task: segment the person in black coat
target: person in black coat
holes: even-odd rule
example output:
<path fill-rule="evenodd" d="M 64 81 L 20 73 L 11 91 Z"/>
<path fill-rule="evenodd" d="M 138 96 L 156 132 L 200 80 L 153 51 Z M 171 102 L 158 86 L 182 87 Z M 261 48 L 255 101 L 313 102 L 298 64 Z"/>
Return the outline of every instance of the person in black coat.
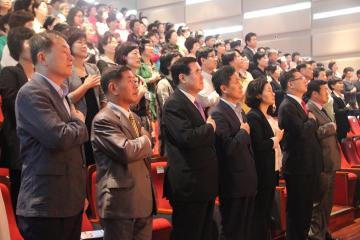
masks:
<path fill-rule="evenodd" d="M 280 106 L 279 111 L 279 127 L 284 130 L 284 137 L 281 143 L 283 151 L 283 169 L 288 196 L 287 200 L 286 221 L 287 228 L 286 233 L 287 239 L 296 240 L 307 240 L 312 213 L 313 202 L 315 202 L 315 194 L 317 190 L 319 175 L 322 170 L 322 154 L 320 144 L 317 138 L 316 133 L 318 127 L 315 116 L 307 111 L 305 102 L 302 99 L 303 94 L 307 91 L 306 79 L 296 69 L 292 69 L 284 75 L 280 82 L 283 89 L 287 94 Z"/>
<path fill-rule="evenodd" d="M 172 218 L 173 230 L 172 237 L 176 240 L 208 240 L 217 239 L 217 236 L 213 236 L 213 213 L 215 198 L 218 192 L 217 161 L 216 153 L 214 145 L 216 124 L 211 117 L 206 119 L 204 111 L 196 100 L 196 95 L 203 87 L 203 82 L 201 73 L 201 69 L 195 58 L 189 57 L 182 57 L 171 68 L 172 79 L 177 87 L 174 92 L 168 99 L 164 105 L 161 125 L 164 136 L 165 147 L 168 159 L 168 165 L 165 172 L 164 189 L 164 196 L 169 199 L 173 209 Z"/>
<path fill-rule="evenodd" d="M 279 116 L 278 115 L 278 110 L 281 103 L 283 99 L 285 94 L 282 89 L 280 83 L 281 69 L 278 64 L 270 64 L 266 69 L 267 74 L 270 75 L 271 79 L 272 79 L 270 83 L 272 87 L 272 89 L 275 94 L 275 111 L 272 111 L 270 114 L 275 117 Z"/>
<path fill-rule="evenodd" d="M 255 33 L 251 32 L 250 31 L 247 35 L 246 33 L 245 40 L 246 45 L 244 48 L 242 53 L 246 56 L 249 61 L 249 71 L 250 71 L 256 67 L 256 63 L 255 65 L 254 62 L 253 58 L 255 53 L 256 53 L 257 43 L 257 37 Z"/>
<path fill-rule="evenodd" d="M 0 74 L 0 95 L 2 96 L 3 100 L 2 110 L 4 115 L 4 121 L 2 130 L 0 136 L 2 144 L 2 159 L 3 165 L 10 168 L 11 196 L 14 210 L 16 208 L 18 195 L 20 187 L 22 162 L 19 155 L 20 153 L 20 144 L 16 132 L 15 102 L 18 91 L 28 80 L 31 76 L 33 72 L 33 66 L 30 55 L 30 50 L 26 40 L 30 39 L 33 36 L 34 32 L 26 27 L 18 27 L 13 29 L 9 32 L 8 39 L 8 43 L 10 54 L 18 63 L 16 66 L 11 66 L 3 68 Z"/>
<path fill-rule="evenodd" d="M 254 202 L 256 193 L 257 183 L 257 178 L 250 136 L 250 129 L 245 115 L 239 103 L 243 100 L 244 96 L 238 74 L 232 66 L 224 66 L 217 71 L 212 77 L 212 81 L 216 91 L 221 96 L 221 100 L 212 110 L 211 115 L 215 121 L 217 126 L 216 131 L 216 150 L 218 159 L 219 173 L 219 191 L 220 209 L 222 220 L 222 237 L 228 240 L 233 239 L 250 240 L 253 221 Z"/>
<path fill-rule="evenodd" d="M 252 146 L 254 153 L 255 164 L 258 179 L 257 192 L 255 203 L 253 236 L 252 240 L 270 240 L 271 238 L 270 224 L 271 218 L 271 211 L 273 203 L 275 189 L 280 168 L 280 163 L 282 155 L 279 143 L 282 139 L 283 135 L 283 130 L 279 130 L 277 121 L 273 118 L 269 114 L 275 101 L 275 95 L 269 82 L 267 82 L 266 78 L 259 78 L 249 83 L 246 96 L 246 103 L 251 109 L 247 116 L 250 127 L 250 133 Z"/>
<path fill-rule="evenodd" d="M 267 56 L 264 52 L 257 52 L 253 57 L 255 68 L 252 69 L 251 73 L 254 79 L 261 77 L 267 77 L 267 73 L 266 73 L 265 69 L 268 65 L 269 60 Z"/>

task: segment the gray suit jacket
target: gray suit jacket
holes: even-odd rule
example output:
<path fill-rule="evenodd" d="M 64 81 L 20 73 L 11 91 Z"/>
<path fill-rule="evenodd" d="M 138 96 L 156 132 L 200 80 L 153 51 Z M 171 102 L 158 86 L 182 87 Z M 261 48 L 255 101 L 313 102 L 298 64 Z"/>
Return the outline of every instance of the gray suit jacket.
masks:
<path fill-rule="evenodd" d="M 17 207 L 17 215 L 28 217 L 67 217 L 74 216 L 82 211 L 84 204 L 86 185 L 86 172 L 82 144 L 88 140 L 88 135 L 86 125 L 78 119 L 72 119 L 67 111 L 62 98 L 49 82 L 38 74 L 34 74 L 33 79 L 25 84 L 20 90 L 17 96 L 15 108 L 16 110 L 17 132 L 20 143 L 20 158 L 23 160 L 21 184 Z"/>
<path fill-rule="evenodd" d="M 66 82 L 65 82 L 69 89 L 69 99 L 72 100 L 72 92 L 78 88 L 83 84 L 75 69 L 73 67 L 73 70 L 72 75 L 68 78 Z M 104 94 L 100 86 L 94 88 L 95 95 L 97 100 L 97 103 L 100 110 L 101 108 L 101 103 L 106 103 L 106 99 Z M 85 97 L 82 97 L 78 102 L 74 103 L 75 107 L 80 111 L 86 116 L 87 112 L 87 106 Z M 85 63 L 85 67 L 86 71 L 88 74 L 88 76 L 93 75 L 100 75 L 100 73 L 96 65 L 88 63 Z"/>
<path fill-rule="evenodd" d="M 151 142 L 144 136 L 137 138 L 135 133 L 126 115 L 108 103 L 96 116 L 93 122 L 91 138 L 97 169 L 96 189 L 98 213 L 101 218 L 140 218 L 149 217 L 155 209 L 154 189 L 152 185 L 148 159 L 151 154 Z M 139 126 L 139 119 L 136 115 L 136 119 Z"/>
<path fill-rule="evenodd" d="M 340 169 L 341 161 L 340 154 L 338 148 L 338 144 L 336 136 L 336 131 L 334 127 L 330 118 L 323 113 L 310 99 L 307 105 L 308 111 L 313 113 L 319 126 L 317 132 L 317 136 L 320 142 L 321 147 L 322 151 L 324 171 L 329 172 L 335 171 Z"/>

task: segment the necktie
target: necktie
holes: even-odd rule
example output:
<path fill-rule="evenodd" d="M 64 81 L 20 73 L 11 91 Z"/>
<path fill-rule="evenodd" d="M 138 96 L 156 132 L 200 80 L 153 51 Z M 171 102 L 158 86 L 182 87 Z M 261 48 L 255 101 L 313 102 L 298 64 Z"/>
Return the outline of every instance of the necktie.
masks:
<path fill-rule="evenodd" d="M 136 137 L 140 137 L 140 134 L 139 129 L 135 120 L 134 116 L 133 116 L 131 112 L 129 115 L 129 120 L 132 127 L 136 135 Z"/>
<path fill-rule="evenodd" d="M 301 105 L 305 113 L 308 114 L 308 112 L 305 101 L 302 100 Z"/>
<path fill-rule="evenodd" d="M 241 124 L 242 123 L 243 123 L 242 113 L 242 109 L 240 105 L 237 105 L 234 110 Z"/>
<path fill-rule="evenodd" d="M 324 108 L 322 108 L 321 110 L 331 121 L 331 119 L 328 114 Z"/>
<path fill-rule="evenodd" d="M 199 102 L 195 100 L 194 103 L 194 104 L 200 113 L 202 117 L 204 120 L 205 122 L 206 120 L 205 113 L 202 107 Z"/>

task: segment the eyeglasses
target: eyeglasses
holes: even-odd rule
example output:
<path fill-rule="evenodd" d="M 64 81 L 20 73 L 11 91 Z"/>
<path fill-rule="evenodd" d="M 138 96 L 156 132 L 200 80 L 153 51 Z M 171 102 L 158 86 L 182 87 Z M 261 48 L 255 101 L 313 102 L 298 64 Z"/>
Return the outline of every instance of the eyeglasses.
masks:
<path fill-rule="evenodd" d="M 305 77 L 302 76 L 302 77 L 291 79 L 290 78 L 289 83 L 291 81 L 302 80 L 306 80 Z"/>

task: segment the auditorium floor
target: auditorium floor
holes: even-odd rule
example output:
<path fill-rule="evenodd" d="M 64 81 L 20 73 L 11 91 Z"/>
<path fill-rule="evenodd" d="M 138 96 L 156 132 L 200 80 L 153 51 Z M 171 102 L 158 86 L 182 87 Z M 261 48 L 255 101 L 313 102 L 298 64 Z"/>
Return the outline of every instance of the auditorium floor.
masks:
<path fill-rule="evenodd" d="M 333 237 L 339 238 L 342 240 L 360 240 L 360 218 L 358 218 L 354 220 L 354 223 L 339 230 L 333 233 Z"/>

